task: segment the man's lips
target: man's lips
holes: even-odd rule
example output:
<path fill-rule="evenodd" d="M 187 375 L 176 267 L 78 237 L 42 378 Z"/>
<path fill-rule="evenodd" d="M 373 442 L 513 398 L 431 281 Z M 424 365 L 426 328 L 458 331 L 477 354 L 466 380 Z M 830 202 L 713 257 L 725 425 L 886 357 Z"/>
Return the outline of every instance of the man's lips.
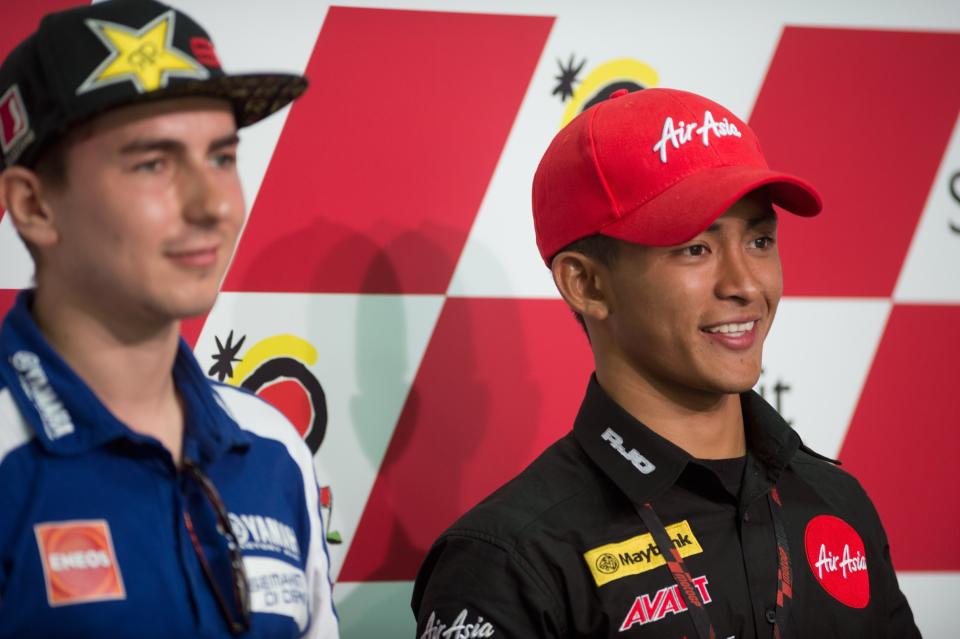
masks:
<path fill-rule="evenodd" d="M 166 252 L 167 257 L 176 263 L 182 266 L 194 268 L 203 268 L 211 266 L 217 262 L 220 246 L 219 244 L 198 247 L 172 250 Z"/>
<path fill-rule="evenodd" d="M 746 350 L 754 344 L 757 334 L 756 328 L 759 323 L 757 319 L 738 319 L 710 325 L 701 329 L 709 338 L 723 346 L 735 350 Z"/>

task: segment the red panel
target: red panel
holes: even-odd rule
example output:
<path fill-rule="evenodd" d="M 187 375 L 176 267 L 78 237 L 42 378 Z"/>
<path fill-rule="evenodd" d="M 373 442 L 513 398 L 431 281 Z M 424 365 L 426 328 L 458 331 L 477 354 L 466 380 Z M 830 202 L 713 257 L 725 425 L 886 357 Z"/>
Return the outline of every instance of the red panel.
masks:
<path fill-rule="evenodd" d="M 16 45 L 34 31 L 45 14 L 89 3 L 76 0 L 33 0 L 29 2 L 5 3 L 2 21 L 3 26 L 0 30 L 0 60 L 4 59 Z"/>
<path fill-rule="evenodd" d="M 956 461 L 960 453 L 960 405 L 956 400 L 960 370 L 960 306 L 895 306 L 840 454 L 847 470 L 858 477 L 876 504 L 887 531 L 896 567 L 900 570 L 960 570 L 960 545 L 952 541 L 960 527 L 960 493 L 957 489 Z"/>
<path fill-rule="evenodd" d="M 825 200 L 824 214 L 813 220 L 784 216 L 781 241 L 787 296 L 890 296 L 960 108 L 960 83 L 949 81 L 945 75 L 945 60 L 960 60 L 960 34 L 786 28 L 749 121 L 759 135 L 771 166 L 798 173 L 818 186 Z"/>
<path fill-rule="evenodd" d="M 311 90 L 292 107 L 224 289 L 229 291 L 444 293 L 551 27 L 553 18 L 344 8 L 330 8 L 307 69 Z"/>
<path fill-rule="evenodd" d="M 310 398 L 301 384 L 293 379 L 282 379 L 281 381 L 265 386 L 258 391 L 257 395 L 281 411 L 296 428 L 301 436 L 305 435 L 311 424 L 313 413 Z"/>
<path fill-rule="evenodd" d="M 339 579 L 349 581 L 413 579 L 425 552 L 440 533 L 460 515 L 522 469 L 546 447 L 570 429 L 593 366 L 586 338 L 562 302 L 553 300 L 461 299 L 447 300 L 373 488 Z"/>
<path fill-rule="evenodd" d="M 42 16 L 48 13 L 88 3 L 75 0 L 32 0 L 28 2 L 20 2 L 4 8 L 0 31 L 0 61 L 4 60 L 14 47 L 35 30 Z M 6 211 L 0 207 L 0 221 L 3 217 Z"/>
<path fill-rule="evenodd" d="M 207 314 L 199 316 L 185 319 L 181 321 L 180 332 L 183 338 L 192 349 L 195 347 L 207 318 Z"/>
<path fill-rule="evenodd" d="M 0 289 L 0 318 L 4 317 L 14 304 L 16 296 L 20 291 L 17 289 Z"/>

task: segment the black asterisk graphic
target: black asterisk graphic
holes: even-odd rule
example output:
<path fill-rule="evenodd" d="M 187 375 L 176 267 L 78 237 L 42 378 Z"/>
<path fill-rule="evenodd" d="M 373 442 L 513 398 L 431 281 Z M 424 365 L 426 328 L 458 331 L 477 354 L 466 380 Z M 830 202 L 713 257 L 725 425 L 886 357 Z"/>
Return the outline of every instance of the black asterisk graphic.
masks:
<path fill-rule="evenodd" d="M 960 204 L 960 170 L 951 176 L 949 187 L 951 195 L 956 202 Z M 948 225 L 951 231 L 960 235 L 960 224 L 957 224 L 952 221 L 948 221 Z"/>
<path fill-rule="evenodd" d="M 236 345 L 232 345 L 233 335 L 233 331 L 231 330 L 226 340 L 226 345 L 222 344 L 218 337 L 215 336 L 218 353 L 212 356 L 216 363 L 209 369 L 208 374 L 210 377 L 216 376 L 218 381 L 222 382 L 228 377 L 233 377 L 233 362 L 240 362 L 242 358 L 237 358 L 236 356 L 243 344 L 246 336 L 242 336 L 239 340 Z"/>
<path fill-rule="evenodd" d="M 559 82 L 552 92 L 552 95 L 559 95 L 562 102 L 573 96 L 573 87 L 578 81 L 577 77 L 584 67 L 587 61 L 585 57 L 578 65 L 575 60 L 575 54 L 571 53 L 569 60 L 565 65 L 559 58 L 557 61 L 560 71 L 554 78 Z"/>

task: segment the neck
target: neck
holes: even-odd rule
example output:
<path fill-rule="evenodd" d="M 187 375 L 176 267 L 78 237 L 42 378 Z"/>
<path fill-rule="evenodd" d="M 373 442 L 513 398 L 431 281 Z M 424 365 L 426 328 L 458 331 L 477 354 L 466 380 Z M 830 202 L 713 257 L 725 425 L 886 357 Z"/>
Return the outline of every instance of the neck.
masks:
<path fill-rule="evenodd" d="M 601 387 L 625 410 L 650 429 L 698 459 L 723 459 L 741 457 L 747 453 L 743 418 L 739 395 L 735 393 L 694 392 L 689 389 L 672 388 L 655 384 L 631 369 L 597 362 L 596 373 Z"/>
<path fill-rule="evenodd" d="M 60 296 L 54 291 L 38 287 L 34 297 L 32 313 L 40 329 L 51 345 L 116 418 L 135 431 L 158 439 L 170 452 L 175 460 L 179 460 L 183 426 L 183 415 L 173 380 L 172 371 L 179 343 L 179 321 L 133 324 L 117 314 L 97 313 L 94 306 L 71 303 L 69 296 Z"/>

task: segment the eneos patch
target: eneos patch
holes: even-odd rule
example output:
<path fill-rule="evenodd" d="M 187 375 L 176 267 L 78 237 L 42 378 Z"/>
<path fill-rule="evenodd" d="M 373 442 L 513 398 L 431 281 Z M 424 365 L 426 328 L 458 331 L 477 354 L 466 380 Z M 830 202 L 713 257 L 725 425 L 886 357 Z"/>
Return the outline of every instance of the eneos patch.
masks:
<path fill-rule="evenodd" d="M 815 578 L 828 593 L 843 604 L 855 608 L 865 608 L 870 601 L 870 587 L 864 543 L 855 529 L 842 519 L 829 515 L 819 515 L 808 521 L 805 533 L 805 545 L 808 562 Z"/>
<path fill-rule="evenodd" d="M 41 558 L 49 603 L 52 607 L 75 604 L 114 600 L 121 600 L 126 598 L 123 582 L 113 545 L 109 526 L 106 520 L 100 519 L 41 523 L 33 526 Z"/>

